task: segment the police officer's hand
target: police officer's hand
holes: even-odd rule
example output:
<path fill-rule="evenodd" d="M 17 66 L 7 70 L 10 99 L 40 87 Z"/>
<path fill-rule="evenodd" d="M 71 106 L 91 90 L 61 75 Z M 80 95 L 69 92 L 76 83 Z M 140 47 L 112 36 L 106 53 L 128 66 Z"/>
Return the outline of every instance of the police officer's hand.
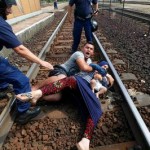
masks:
<path fill-rule="evenodd" d="M 44 61 L 42 61 L 41 64 L 42 66 L 48 68 L 48 69 L 53 70 L 54 69 L 52 65 L 48 62 Z"/>

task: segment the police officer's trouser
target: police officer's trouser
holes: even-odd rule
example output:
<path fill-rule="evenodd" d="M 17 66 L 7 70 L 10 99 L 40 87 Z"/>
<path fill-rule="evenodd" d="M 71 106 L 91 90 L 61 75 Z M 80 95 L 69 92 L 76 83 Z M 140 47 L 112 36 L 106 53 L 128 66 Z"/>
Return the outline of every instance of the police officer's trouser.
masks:
<path fill-rule="evenodd" d="M 21 93 L 30 92 L 31 90 L 29 79 L 18 69 L 10 64 L 7 59 L 6 59 L 2 57 L 0 57 L 0 84 L 7 83 L 8 83 L 13 85 L 14 93 L 17 94 Z M 25 102 L 25 103 L 18 100 L 16 100 L 17 108 L 19 112 L 23 112 L 27 110 L 28 110 L 29 106 L 30 108 L 30 104 L 29 102 Z"/>
<path fill-rule="evenodd" d="M 83 29 L 84 27 L 85 35 L 87 42 L 90 41 L 92 42 L 93 39 L 92 38 L 91 22 L 91 19 L 90 18 L 83 20 L 76 18 L 75 19 L 73 31 L 73 41 L 72 50 L 73 52 L 77 51 L 79 43 L 80 43 L 82 31 L 82 27 Z"/>

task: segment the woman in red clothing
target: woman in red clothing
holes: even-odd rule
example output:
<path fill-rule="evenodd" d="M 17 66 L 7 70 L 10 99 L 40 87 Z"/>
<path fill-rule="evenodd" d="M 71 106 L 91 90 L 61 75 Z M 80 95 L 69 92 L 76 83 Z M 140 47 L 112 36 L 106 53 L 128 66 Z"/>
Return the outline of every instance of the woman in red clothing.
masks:
<path fill-rule="evenodd" d="M 36 103 L 37 100 L 41 97 L 45 95 L 47 95 L 57 93 L 66 88 L 70 88 L 73 91 L 77 93 L 78 98 L 75 99 L 77 104 L 78 104 L 78 107 L 82 113 L 82 117 L 83 115 L 85 120 L 86 118 L 86 127 L 83 138 L 82 139 L 77 145 L 78 150 L 89 150 L 90 139 L 91 139 L 93 132 L 94 128 L 97 124 L 98 121 L 102 114 L 102 112 L 99 100 L 97 99 L 95 94 L 92 91 L 90 87 L 90 80 L 93 78 L 94 74 L 94 70 L 93 72 L 87 73 L 81 73 L 77 75 L 64 78 L 44 86 L 41 89 L 27 93 L 20 94 L 16 96 L 16 97 L 22 101 L 26 101 L 31 100 L 32 103 Z M 92 64 L 91 66 L 96 69 L 97 68 L 98 69 L 102 76 L 107 76 L 106 73 L 106 69 L 108 68 L 103 68 L 96 64 Z M 106 66 L 109 64 L 106 62 L 105 61 L 104 66 Z"/>

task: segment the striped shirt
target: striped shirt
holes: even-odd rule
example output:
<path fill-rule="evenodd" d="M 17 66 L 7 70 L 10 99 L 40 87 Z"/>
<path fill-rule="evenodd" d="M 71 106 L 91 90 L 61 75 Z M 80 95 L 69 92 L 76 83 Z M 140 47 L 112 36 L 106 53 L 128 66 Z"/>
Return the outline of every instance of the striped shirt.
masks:
<path fill-rule="evenodd" d="M 94 74 L 94 72 L 81 72 L 77 74 L 76 75 L 81 77 L 87 81 L 89 84 L 92 78 L 93 80 Z"/>

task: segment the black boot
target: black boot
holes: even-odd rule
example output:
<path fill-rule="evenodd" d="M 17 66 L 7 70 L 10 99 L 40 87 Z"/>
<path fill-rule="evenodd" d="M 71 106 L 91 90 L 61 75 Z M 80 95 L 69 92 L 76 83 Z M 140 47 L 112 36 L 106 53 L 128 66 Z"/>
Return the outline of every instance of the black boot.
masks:
<path fill-rule="evenodd" d="M 31 119 L 37 116 L 41 111 L 40 107 L 37 106 L 31 109 L 29 109 L 25 112 L 18 115 L 15 120 L 18 124 L 24 124 L 28 123 Z"/>
<path fill-rule="evenodd" d="M 12 87 L 8 86 L 8 87 L 1 89 L 0 90 L 0 100 L 8 97 L 7 94 L 8 93 L 14 92 L 13 91 Z"/>
<path fill-rule="evenodd" d="M 7 93 L 3 92 L 5 93 L 1 92 L 0 93 L 0 100 L 6 98 L 7 97 Z"/>

